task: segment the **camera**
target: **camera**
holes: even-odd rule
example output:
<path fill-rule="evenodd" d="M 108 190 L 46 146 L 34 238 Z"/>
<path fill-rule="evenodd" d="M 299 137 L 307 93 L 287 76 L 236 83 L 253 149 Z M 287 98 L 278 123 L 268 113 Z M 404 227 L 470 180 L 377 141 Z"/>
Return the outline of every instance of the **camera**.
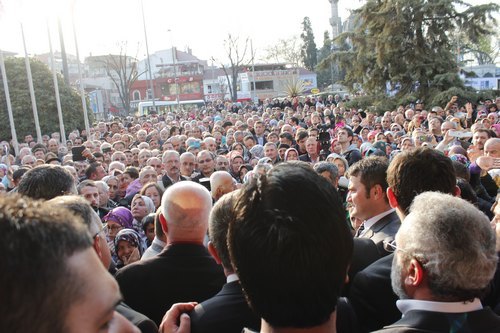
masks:
<path fill-rule="evenodd" d="M 329 131 L 329 129 L 333 128 L 334 124 L 334 123 L 329 124 L 323 124 L 317 125 L 317 129 L 319 130 L 318 140 L 320 143 L 321 148 L 320 155 L 322 158 L 326 158 L 330 153 L 329 149 L 330 147 L 330 143 L 331 137 Z"/>

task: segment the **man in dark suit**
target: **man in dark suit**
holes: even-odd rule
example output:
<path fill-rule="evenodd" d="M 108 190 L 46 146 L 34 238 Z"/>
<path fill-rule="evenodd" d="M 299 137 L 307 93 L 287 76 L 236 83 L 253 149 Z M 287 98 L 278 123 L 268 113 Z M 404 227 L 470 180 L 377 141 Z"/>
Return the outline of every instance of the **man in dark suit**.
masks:
<path fill-rule="evenodd" d="M 349 273 L 351 281 L 359 270 L 363 269 L 375 261 L 389 254 L 384 248 L 384 241 L 391 242 L 400 226 L 400 220 L 396 212 L 389 204 L 386 192 L 388 186 L 386 178 L 388 163 L 386 158 L 378 157 L 375 156 L 366 158 L 356 163 L 350 167 L 347 173 L 349 178 L 347 201 L 352 207 L 351 212 L 351 217 L 355 217 L 364 222 L 361 225 L 356 231 L 353 257 Z"/>
<path fill-rule="evenodd" d="M 305 144 L 306 146 L 306 152 L 308 153 L 299 156 L 299 160 L 310 163 L 313 165 L 320 161 L 321 160 L 320 156 L 318 152 L 318 148 L 317 141 L 315 137 L 308 137 Z"/>
<path fill-rule="evenodd" d="M 388 185 L 387 194 L 391 207 L 395 208 L 399 218 L 404 218 L 414 197 L 420 193 L 427 191 L 438 191 L 443 193 L 454 194 L 460 193 L 456 185 L 455 172 L 451 160 L 438 151 L 424 147 L 409 151 L 403 152 L 395 156 L 387 171 L 387 179 Z M 393 255 L 391 254 L 380 259 L 356 274 L 350 286 L 349 298 L 359 319 L 365 331 L 371 331 L 379 329 L 400 319 L 401 314 L 396 307 L 397 296 L 393 293 L 390 278 Z"/>
<path fill-rule="evenodd" d="M 162 158 L 163 169 L 165 170 L 165 174 L 163 176 L 161 180 L 161 184 L 163 187 L 165 189 L 179 181 L 189 180 L 189 178 L 181 175 L 180 172 L 180 155 L 177 151 L 173 150 L 168 150 L 163 153 Z"/>
<path fill-rule="evenodd" d="M 256 144 L 264 146 L 267 142 L 267 140 L 265 134 L 265 126 L 263 122 L 259 120 L 254 123 L 254 131 L 255 133 L 253 137 L 254 137 L 255 141 Z"/>
<path fill-rule="evenodd" d="M 497 261 L 495 234 L 487 217 L 470 203 L 460 198 L 437 192 L 426 192 L 417 196 L 411 205 L 410 212 L 396 236 L 397 244 L 392 244 L 394 252 L 391 277 L 393 290 L 400 298 L 397 305 L 403 315 L 402 319 L 390 325 L 377 332 L 450 332 L 491 333 L 500 331 L 500 318 L 489 308 L 483 308 L 479 298 L 483 295 L 495 273 Z"/>
<path fill-rule="evenodd" d="M 347 172 L 349 179 L 347 202 L 352 205 L 351 216 L 358 218 L 363 222 L 356 232 L 355 237 L 366 238 L 371 239 L 381 250 L 380 252 L 381 256 L 388 254 L 383 252 L 383 240 L 392 241 L 401 224 L 395 210 L 390 207 L 386 192 L 388 187 L 386 176 L 388 166 L 388 162 L 386 158 L 373 156 L 364 159 L 351 166 Z"/>
<path fill-rule="evenodd" d="M 209 229 L 210 241 L 207 248 L 218 264 L 222 264 L 227 282 L 219 293 L 213 297 L 197 305 L 194 310 L 190 313 L 191 321 L 191 333 L 202 332 L 208 333 L 213 332 L 241 332 L 244 327 L 260 330 L 260 318 L 255 314 L 250 309 L 243 294 L 239 280 L 232 267 L 227 246 L 227 232 L 230 221 L 235 217 L 234 206 L 237 192 L 232 192 L 223 196 L 214 206 L 211 213 L 209 223 Z"/>
<path fill-rule="evenodd" d="M 278 331 L 282 332 L 307 333 L 358 332 L 356 319 L 345 299 L 339 299 L 339 295 L 346 278 L 347 267 L 352 253 L 352 237 L 345 221 L 345 213 L 338 194 L 335 189 L 304 163 L 281 163 L 258 179 L 254 179 L 236 193 L 234 210 L 238 218 L 229 218 L 229 229 L 227 233 L 227 242 L 231 263 L 239 277 L 247 300 L 251 306 L 261 317 L 262 332 Z M 160 328 L 161 332 L 189 332 L 190 319 L 184 312 L 193 311 L 193 303 L 176 304 L 168 311 Z M 219 332 L 233 332 L 228 329 Z"/>
<path fill-rule="evenodd" d="M 159 325 L 165 313 L 173 303 L 184 301 L 192 301 L 201 302 L 215 295 L 220 289 L 224 282 L 224 275 L 222 269 L 216 263 L 202 244 L 207 230 L 208 219 L 212 203 L 210 193 L 202 186 L 194 182 L 178 182 L 169 187 L 164 194 L 162 200 L 162 213 L 160 217 L 162 228 L 168 236 L 168 242 L 164 251 L 151 259 L 130 264 L 119 271 L 116 275 L 125 302 L 135 310 L 145 314 Z"/>

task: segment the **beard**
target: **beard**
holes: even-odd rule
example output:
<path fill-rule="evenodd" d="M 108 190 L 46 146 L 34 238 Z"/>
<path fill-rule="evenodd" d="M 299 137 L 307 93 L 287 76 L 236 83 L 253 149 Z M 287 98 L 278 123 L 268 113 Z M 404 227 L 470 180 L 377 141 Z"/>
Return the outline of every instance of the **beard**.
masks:
<path fill-rule="evenodd" d="M 391 271 L 391 282 L 392 288 L 394 292 L 399 298 L 400 299 L 407 299 L 409 298 L 403 287 L 403 284 L 404 278 L 402 275 L 402 266 L 398 261 L 396 253 L 394 253 L 394 254 Z"/>

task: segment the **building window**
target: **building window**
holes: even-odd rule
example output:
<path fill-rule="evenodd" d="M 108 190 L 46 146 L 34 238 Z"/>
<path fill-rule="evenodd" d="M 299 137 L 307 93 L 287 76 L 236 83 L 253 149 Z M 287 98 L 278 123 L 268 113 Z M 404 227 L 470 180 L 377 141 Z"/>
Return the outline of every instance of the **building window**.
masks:
<path fill-rule="evenodd" d="M 255 82 L 255 86 L 256 90 L 273 90 L 274 88 L 273 81 L 261 81 L 259 82 Z"/>
<path fill-rule="evenodd" d="M 141 100 L 141 98 L 140 91 L 136 90 L 133 93 L 133 100 Z"/>

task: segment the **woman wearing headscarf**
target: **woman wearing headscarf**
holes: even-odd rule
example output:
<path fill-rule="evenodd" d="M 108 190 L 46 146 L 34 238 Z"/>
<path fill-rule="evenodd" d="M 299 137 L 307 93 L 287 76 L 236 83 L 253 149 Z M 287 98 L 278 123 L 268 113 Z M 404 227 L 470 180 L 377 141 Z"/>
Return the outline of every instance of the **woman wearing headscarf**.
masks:
<path fill-rule="evenodd" d="M 140 238 L 139 234 L 135 230 L 131 229 L 121 229 L 115 237 L 114 242 L 115 252 L 117 256 L 117 267 L 118 269 L 134 262 L 138 261 L 141 257 L 145 250 L 143 243 Z"/>
<path fill-rule="evenodd" d="M 146 242 L 146 236 L 143 230 L 142 225 L 142 219 L 149 214 L 155 212 L 155 206 L 151 198 L 144 195 L 137 194 L 133 198 L 131 204 L 131 212 L 133 217 L 132 228 L 137 231 L 141 238 L 144 243 Z"/>
<path fill-rule="evenodd" d="M 107 214 L 103 217 L 103 221 L 106 223 L 108 247 L 109 247 L 112 257 L 115 262 L 118 260 L 115 250 L 115 246 L 114 241 L 119 231 L 123 229 L 133 229 L 133 219 L 134 219 L 130 210 L 124 207 L 117 207 L 113 209 Z"/>

